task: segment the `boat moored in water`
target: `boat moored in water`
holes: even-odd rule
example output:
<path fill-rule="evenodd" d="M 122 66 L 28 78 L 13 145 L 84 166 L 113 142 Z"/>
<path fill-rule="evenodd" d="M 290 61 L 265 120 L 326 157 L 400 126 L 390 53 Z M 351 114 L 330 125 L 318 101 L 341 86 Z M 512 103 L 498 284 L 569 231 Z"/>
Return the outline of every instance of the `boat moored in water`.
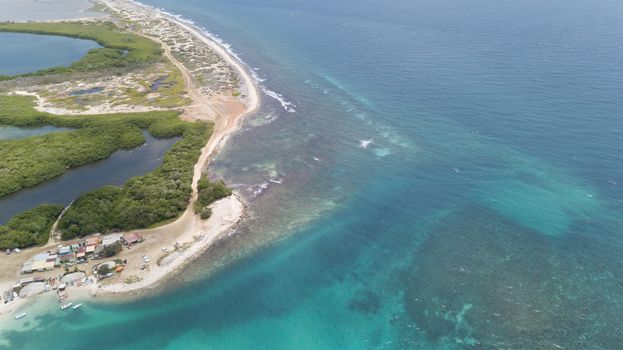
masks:
<path fill-rule="evenodd" d="M 74 310 L 75 310 L 81 307 L 83 305 L 80 303 L 78 304 L 77 304 L 71 308 L 73 309 Z"/>
<path fill-rule="evenodd" d="M 60 309 L 63 310 L 68 308 L 72 305 L 71 301 L 70 303 L 67 303 L 60 306 Z"/>
<path fill-rule="evenodd" d="M 20 313 L 16 315 L 15 315 L 14 319 L 15 317 L 15 321 L 16 320 L 20 319 L 26 316 L 27 314 L 25 312 L 21 312 L 23 313 Z"/>

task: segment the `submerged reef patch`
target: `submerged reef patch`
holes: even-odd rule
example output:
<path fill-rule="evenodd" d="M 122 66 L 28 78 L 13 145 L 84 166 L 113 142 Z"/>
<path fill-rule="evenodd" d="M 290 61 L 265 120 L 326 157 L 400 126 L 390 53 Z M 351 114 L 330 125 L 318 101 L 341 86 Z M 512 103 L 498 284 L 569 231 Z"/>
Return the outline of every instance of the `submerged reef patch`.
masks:
<path fill-rule="evenodd" d="M 623 275 L 623 262 L 615 248 L 597 240 L 594 235 L 572 234 L 559 239 L 548 237 L 532 230 L 517 225 L 493 211 L 479 207 L 472 207 L 444 217 L 418 250 L 405 278 L 405 304 L 408 314 L 433 343 L 446 344 L 451 343 L 462 346 L 469 344 L 486 349 L 552 349 L 558 347 L 566 349 L 614 349 L 623 344 L 623 280 L 613 277 Z"/>

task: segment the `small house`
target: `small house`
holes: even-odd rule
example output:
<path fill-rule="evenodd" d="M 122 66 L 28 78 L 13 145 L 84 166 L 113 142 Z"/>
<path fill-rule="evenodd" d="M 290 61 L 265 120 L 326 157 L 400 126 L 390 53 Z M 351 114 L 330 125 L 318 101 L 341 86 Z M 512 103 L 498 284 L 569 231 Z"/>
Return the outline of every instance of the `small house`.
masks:
<path fill-rule="evenodd" d="M 61 246 L 59 250 L 59 255 L 66 255 L 70 253 L 71 251 L 71 246 Z"/>
<path fill-rule="evenodd" d="M 47 253 L 42 253 L 35 255 L 35 257 L 33 259 L 34 262 L 41 261 L 45 261 L 49 258 L 49 254 Z"/>
<path fill-rule="evenodd" d="M 142 236 L 139 234 L 135 232 L 131 233 L 128 233 L 123 236 L 123 243 L 126 245 L 132 245 L 138 243 L 142 241 Z"/>
<path fill-rule="evenodd" d="M 55 264 L 54 262 L 50 262 L 43 260 L 45 261 L 35 261 L 32 265 L 32 271 L 41 271 L 41 272 L 53 269 Z"/>
<path fill-rule="evenodd" d="M 91 237 L 86 239 L 85 244 L 87 247 L 92 246 L 97 246 L 100 242 L 100 241 L 99 237 Z"/>
<path fill-rule="evenodd" d="M 86 255 L 86 247 L 79 247 L 76 252 L 76 258 L 84 258 Z"/>
<path fill-rule="evenodd" d="M 26 261 L 23 265 L 21 271 L 22 274 L 27 274 L 33 272 L 32 265 L 33 265 L 33 261 Z"/>
<path fill-rule="evenodd" d="M 120 241 L 122 239 L 122 235 L 120 234 L 113 234 L 103 239 L 102 244 L 104 247 L 113 245 Z"/>
<path fill-rule="evenodd" d="M 96 245 L 87 245 L 85 249 L 85 253 L 88 254 L 94 253 L 96 249 Z"/>

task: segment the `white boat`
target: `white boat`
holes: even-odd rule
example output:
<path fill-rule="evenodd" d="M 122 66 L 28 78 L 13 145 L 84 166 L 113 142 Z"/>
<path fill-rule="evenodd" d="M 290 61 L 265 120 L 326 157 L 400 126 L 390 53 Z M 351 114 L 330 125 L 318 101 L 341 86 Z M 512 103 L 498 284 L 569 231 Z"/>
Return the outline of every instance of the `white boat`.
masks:
<path fill-rule="evenodd" d="M 67 303 L 60 306 L 61 311 L 62 310 L 66 309 L 72 305 L 71 301 L 70 303 Z"/>
<path fill-rule="evenodd" d="M 77 304 L 71 308 L 73 309 L 74 310 L 75 310 L 81 307 L 83 305 L 80 303 L 78 304 Z"/>
<path fill-rule="evenodd" d="M 23 313 L 20 313 L 16 315 L 15 315 L 14 319 L 15 317 L 15 321 L 16 320 L 20 319 L 26 316 L 27 314 L 25 312 L 21 312 Z"/>

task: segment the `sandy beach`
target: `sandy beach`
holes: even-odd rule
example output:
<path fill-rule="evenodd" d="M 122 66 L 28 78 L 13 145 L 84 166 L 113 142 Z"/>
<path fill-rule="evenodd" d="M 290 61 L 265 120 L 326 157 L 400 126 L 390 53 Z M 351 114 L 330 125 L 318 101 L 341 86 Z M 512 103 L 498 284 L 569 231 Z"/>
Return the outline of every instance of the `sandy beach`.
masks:
<path fill-rule="evenodd" d="M 199 40 L 220 56 L 236 73 L 240 79 L 239 88 L 242 92 L 240 97 L 222 94 L 205 94 L 198 88 L 193 80 L 191 71 L 171 53 L 171 48 L 160 38 L 141 32 L 137 33 L 157 41 L 162 45 L 166 57 L 182 72 L 188 95 L 192 100 L 192 104 L 183 110 L 182 118 L 187 120 L 210 121 L 214 122 L 214 132 L 202 152 L 194 168 L 191 199 L 186 210 L 177 220 L 156 228 L 135 231 L 143 236 L 144 242 L 125 249 L 116 258 L 127 259 L 127 263 L 122 274 L 88 286 L 69 288 L 68 292 L 71 297 L 73 289 L 79 295 L 84 295 L 86 290 L 93 295 L 126 295 L 130 293 L 136 294 L 154 287 L 158 283 L 190 262 L 207 249 L 213 243 L 233 230 L 245 214 L 245 205 L 243 200 L 236 194 L 211 204 L 212 214 L 208 220 L 202 220 L 194 213 L 193 205 L 197 197 L 197 184 L 211 160 L 219 151 L 232 133 L 239 129 L 241 118 L 259 109 L 260 101 L 258 89 L 254 81 L 241 64 L 217 43 L 202 34 L 201 31 L 178 19 L 141 4 L 131 1 L 103 0 L 99 2 L 109 7 L 110 11 L 134 19 L 149 17 L 174 25 L 181 33 Z M 24 249 L 20 254 L 4 255 L 0 256 L 0 290 L 7 290 L 21 278 L 19 272 L 22 264 L 36 254 L 50 249 L 58 244 L 52 238 L 47 246 Z M 5 315 L 13 313 L 24 305 L 26 299 L 19 298 L 7 304 L 0 304 L 0 314 Z M 58 275 L 60 271 L 56 270 L 38 274 L 46 278 Z M 148 269 L 142 269 L 144 255 L 152 259 Z M 88 271 L 94 264 L 90 262 L 81 269 Z M 37 95 L 38 107 L 42 107 L 41 99 Z M 101 113 L 111 112 L 102 108 Z M 26 92 L 17 92 L 21 94 L 30 94 Z"/>

